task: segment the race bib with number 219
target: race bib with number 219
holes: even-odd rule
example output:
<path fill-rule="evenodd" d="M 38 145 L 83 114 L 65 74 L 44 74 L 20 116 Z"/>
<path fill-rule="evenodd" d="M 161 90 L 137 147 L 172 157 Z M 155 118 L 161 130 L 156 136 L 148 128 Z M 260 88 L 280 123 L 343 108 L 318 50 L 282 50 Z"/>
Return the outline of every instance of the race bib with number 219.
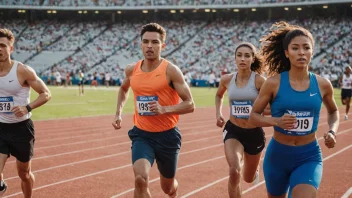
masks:
<path fill-rule="evenodd" d="M 313 111 L 297 111 L 287 110 L 287 112 L 291 115 L 297 116 L 296 117 L 296 124 L 294 128 L 289 130 L 288 133 L 294 133 L 297 135 L 305 135 L 310 134 L 313 126 L 313 122 L 314 118 Z"/>

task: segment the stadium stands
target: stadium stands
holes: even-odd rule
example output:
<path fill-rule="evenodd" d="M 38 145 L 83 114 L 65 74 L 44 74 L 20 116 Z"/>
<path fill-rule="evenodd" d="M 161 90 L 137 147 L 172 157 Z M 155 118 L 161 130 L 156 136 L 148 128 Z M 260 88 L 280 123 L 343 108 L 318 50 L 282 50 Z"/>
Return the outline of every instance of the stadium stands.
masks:
<path fill-rule="evenodd" d="M 4 0 L 2 4 L 5 5 L 17 5 L 48 6 L 124 6 L 128 7 L 139 6 L 159 6 L 182 5 L 211 5 L 215 4 L 219 5 L 236 4 L 261 4 L 284 3 L 307 2 L 320 1 L 318 0 L 40 0 L 42 1 L 34 0 Z"/>
<path fill-rule="evenodd" d="M 81 21 L 71 20 L 50 20 L 45 19 L 28 22 L 23 20 L 14 20 L 0 21 L 1 25 L 12 30 L 16 36 L 16 49 L 12 57 L 31 66 L 46 79 L 52 77 L 56 71 L 63 74 L 68 73 L 76 74 L 80 70 L 84 71 L 87 77 L 96 72 L 102 74 L 109 72 L 114 81 L 123 79 L 123 71 L 126 65 L 141 59 L 139 30 L 144 23 L 151 20 L 145 20 L 137 22 L 133 20 L 118 20 L 112 23 L 104 20 Z M 217 77 L 225 70 L 231 71 L 235 68 L 233 53 L 234 48 L 240 41 L 248 41 L 259 47 L 259 40 L 264 32 L 273 22 L 283 20 L 279 18 L 265 20 L 261 19 L 246 19 L 242 17 L 224 19 L 224 17 L 203 19 L 182 17 L 157 20 L 167 30 L 167 46 L 162 55 L 180 67 L 191 79 L 206 80 L 210 72 L 214 72 Z M 314 57 L 312 63 L 313 70 L 319 73 L 326 69 L 330 70 L 328 74 L 334 78 L 340 74 L 345 66 L 352 63 L 351 38 L 352 21 L 351 17 L 341 18 L 337 16 L 332 16 L 328 18 L 320 18 L 316 16 L 311 18 L 306 17 L 294 19 L 289 19 L 289 23 L 300 25 L 308 29 L 312 32 L 315 39 Z M 46 0 L 42 2 L 21 0 L 23 1 L 3 1 L 2 3 L 9 5 L 21 4 L 72 6 L 72 4 L 90 6 L 102 5 L 106 6 L 117 5 L 129 6 L 152 5 L 180 5 L 181 2 L 188 5 L 203 4 L 240 4 L 247 3 L 259 4 L 305 2 L 297 0 L 252 0 L 248 1 L 236 0 L 190 0 L 186 1 L 168 0 L 137 0 L 96 1 L 92 2 L 83 0 L 75 1 L 66 1 Z"/>

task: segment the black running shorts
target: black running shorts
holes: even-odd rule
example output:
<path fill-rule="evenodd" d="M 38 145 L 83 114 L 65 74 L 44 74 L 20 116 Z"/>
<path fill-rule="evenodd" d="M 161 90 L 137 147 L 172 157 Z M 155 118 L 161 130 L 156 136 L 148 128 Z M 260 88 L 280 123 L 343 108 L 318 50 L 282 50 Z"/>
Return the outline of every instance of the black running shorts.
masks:
<path fill-rule="evenodd" d="M 33 155 L 33 150 L 35 139 L 35 134 L 34 127 L 33 123 L 31 119 L 28 119 L 17 123 L 0 123 L 0 153 L 7 154 L 9 158 L 10 154 L 11 155 L 21 162 L 26 162 L 30 161 Z"/>

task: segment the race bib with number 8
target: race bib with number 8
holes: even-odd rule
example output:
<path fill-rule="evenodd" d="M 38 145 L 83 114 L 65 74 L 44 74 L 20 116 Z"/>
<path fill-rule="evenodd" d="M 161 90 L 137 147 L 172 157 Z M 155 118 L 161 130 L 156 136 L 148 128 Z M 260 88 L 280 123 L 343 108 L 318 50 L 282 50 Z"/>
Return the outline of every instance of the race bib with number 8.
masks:
<path fill-rule="evenodd" d="M 137 96 L 136 101 L 136 107 L 139 115 L 145 116 L 148 115 L 155 115 L 155 113 L 151 112 L 148 103 L 152 101 L 158 101 L 158 96 Z"/>
<path fill-rule="evenodd" d="M 239 118 L 241 118 L 248 119 L 251 111 L 252 109 L 252 101 L 232 101 L 231 104 L 231 113 L 234 117 Z"/>
<path fill-rule="evenodd" d="M 0 112 L 2 113 L 11 112 L 11 111 L 14 106 L 14 101 L 12 96 L 8 97 L 0 97 Z"/>
<path fill-rule="evenodd" d="M 291 129 L 287 132 L 293 132 L 297 134 L 298 135 L 306 135 L 310 133 L 312 129 L 313 126 L 314 116 L 312 111 L 294 111 L 288 110 L 288 112 L 291 116 L 292 115 L 296 116 L 296 123 L 294 129 Z"/>

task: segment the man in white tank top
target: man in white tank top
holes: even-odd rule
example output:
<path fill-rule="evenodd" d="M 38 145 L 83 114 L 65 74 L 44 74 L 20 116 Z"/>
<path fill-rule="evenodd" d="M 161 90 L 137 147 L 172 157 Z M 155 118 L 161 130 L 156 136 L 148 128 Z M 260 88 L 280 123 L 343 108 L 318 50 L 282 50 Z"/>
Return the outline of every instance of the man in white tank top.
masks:
<path fill-rule="evenodd" d="M 352 92 L 352 77 L 351 73 L 352 69 L 349 65 L 348 67 L 346 67 L 344 74 L 341 75 L 339 79 L 339 83 L 341 87 L 341 98 L 342 104 L 346 106 L 345 116 L 345 120 L 348 120 L 348 113 L 350 108 L 350 104 Z"/>
<path fill-rule="evenodd" d="M 78 81 L 79 91 L 79 96 L 83 96 L 84 94 L 84 74 L 80 69 L 78 75 L 79 83 Z"/>
<path fill-rule="evenodd" d="M 51 95 L 49 90 L 42 80 L 38 77 L 33 69 L 17 61 L 11 60 L 10 56 L 14 49 L 14 36 L 10 30 L 6 29 L 0 29 L 0 173 L 0 197 L 5 193 L 7 186 L 3 179 L 3 171 L 7 158 L 12 154 L 16 159 L 17 171 L 21 181 L 21 185 L 23 193 L 26 198 L 32 197 L 32 192 L 34 181 L 34 176 L 31 171 L 31 159 L 33 155 L 33 149 L 35 140 L 33 123 L 30 118 L 31 116 L 31 110 L 36 108 L 44 104 L 51 99 Z M 39 94 L 38 98 L 31 102 L 30 101 L 30 87 Z"/>

